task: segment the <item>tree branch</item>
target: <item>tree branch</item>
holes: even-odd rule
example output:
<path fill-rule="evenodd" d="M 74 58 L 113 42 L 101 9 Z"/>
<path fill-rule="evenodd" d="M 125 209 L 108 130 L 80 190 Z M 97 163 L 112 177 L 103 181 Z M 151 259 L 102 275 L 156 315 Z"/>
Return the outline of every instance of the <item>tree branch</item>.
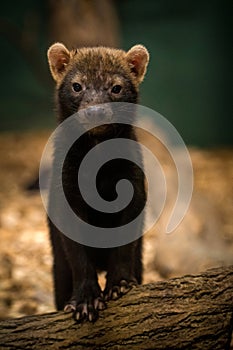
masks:
<path fill-rule="evenodd" d="M 0 349 L 76 349 L 123 349 L 202 349 L 230 349 L 233 324 L 233 266 L 212 269 L 195 276 L 186 276 L 165 281 L 136 287 L 125 296 L 116 301 L 109 302 L 107 309 L 101 312 L 99 320 L 94 324 L 88 323 L 78 324 L 71 318 L 70 314 L 65 314 L 61 312 L 26 317 L 2 321 L 0 323 Z"/>

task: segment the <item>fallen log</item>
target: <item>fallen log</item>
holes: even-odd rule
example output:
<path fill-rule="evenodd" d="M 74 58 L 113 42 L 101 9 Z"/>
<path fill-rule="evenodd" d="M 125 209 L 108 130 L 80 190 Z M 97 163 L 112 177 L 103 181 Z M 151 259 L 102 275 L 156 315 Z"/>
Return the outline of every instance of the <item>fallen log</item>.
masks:
<path fill-rule="evenodd" d="M 58 312 L 6 320 L 0 322 L 0 349 L 43 349 L 47 350 L 60 349 L 99 349 L 103 350 L 108 349 L 130 350 L 137 349 L 141 350 L 148 349 L 186 349 L 217 350 L 230 349 L 233 324 L 233 266 L 210 269 L 201 274 L 170 279 L 165 281 L 135 287 L 126 295 L 119 300 L 109 302 L 107 309 L 101 312 L 99 318 L 94 324 L 87 322 L 80 324 L 75 323 L 69 314 Z"/>

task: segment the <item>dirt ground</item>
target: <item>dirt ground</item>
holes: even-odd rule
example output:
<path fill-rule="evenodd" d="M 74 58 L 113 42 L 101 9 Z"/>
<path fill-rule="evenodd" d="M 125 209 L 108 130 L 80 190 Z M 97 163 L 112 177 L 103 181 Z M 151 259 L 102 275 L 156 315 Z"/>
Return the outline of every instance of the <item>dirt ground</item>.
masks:
<path fill-rule="evenodd" d="M 44 209 L 41 202 L 39 192 L 32 193 L 25 190 L 26 187 L 36 176 L 42 151 L 50 132 L 35 132 L 8 134 L 0 134 L 0 157 L 1 161 L 0 182 L 0 234 L 1 238 L 0 253 L 0 319 L 47 312 L 54 310 L 53 301 L 51 268 L 52 262 Z M 144 236 L 144 264 L 145 268 L 144 279 L 145 283 L 159 280 L 188 273 L 195 273 L 210 267 L 233 263 L 233 164 L 232 149 L 216 149 L 204 150 L 189 148 L 194 168 L 194 189 L 192 201 L 187 215 L 175 233 L 167 235 L 156 228 Z M 99 277 L 103 284 L 103 276 Z"/>

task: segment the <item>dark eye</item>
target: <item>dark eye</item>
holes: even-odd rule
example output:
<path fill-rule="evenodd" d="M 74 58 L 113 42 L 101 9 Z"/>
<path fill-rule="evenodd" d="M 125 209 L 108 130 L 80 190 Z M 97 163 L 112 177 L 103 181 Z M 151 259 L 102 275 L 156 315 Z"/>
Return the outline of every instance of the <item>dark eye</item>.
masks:
<path fill-rule="evenodd" d="M 113 85 L 111 92 L 115 94 L 119 94 L 122 88 L 120 85 L 115 85 L 114 87 Z"/>
<path fill-rule="evenodd" d="M 78 83 L 73 83 L 73 85 L 72 86 L 74 91 L 76 92 L 80 92 L 82 90 L 82 86 Z"/>

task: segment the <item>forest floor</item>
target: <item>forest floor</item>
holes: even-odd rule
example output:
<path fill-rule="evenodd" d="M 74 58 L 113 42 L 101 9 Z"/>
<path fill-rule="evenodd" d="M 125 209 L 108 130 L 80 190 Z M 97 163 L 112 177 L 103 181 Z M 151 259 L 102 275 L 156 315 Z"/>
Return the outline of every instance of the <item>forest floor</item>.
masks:
<path fill-rule="evenodd" d="M 0 182 L 0 235 L 1 239 L 0 252 L 0 319 L 54 311 L 53 298 L 52 276 L 51 272 L 52 260 L 45 214 L 39 192 L 30 192 L 25 189 L 37 176 L 40 158 L 45 144 L 51 132 L 42 132 L 8 133 L 0 134 L 0 157 L 1 161 Z M 145 283 L 180 275 L 199 272 L 210 267 L 231 264 L 233 263 L 233 164 L 232 149 L 201 149 L 189 147 L 194 171 L 194 188 L 192 200 L 187 215 L 175 232 L 169 235 L 159 232 L 158 226 L 144 236 L 144 279 Z M 100 279 L 102 286 L 104 282 L 104 275 L 100 275 Z"/>

